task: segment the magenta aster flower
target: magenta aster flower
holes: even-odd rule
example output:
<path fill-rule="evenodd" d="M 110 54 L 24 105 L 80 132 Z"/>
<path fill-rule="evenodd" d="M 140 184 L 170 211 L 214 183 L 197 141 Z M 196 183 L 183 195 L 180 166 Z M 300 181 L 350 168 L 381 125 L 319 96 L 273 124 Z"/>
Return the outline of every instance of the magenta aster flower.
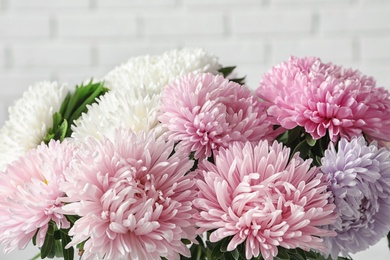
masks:
<path fill-rule="evenodd" d="M 374 79 L 366 76 L 357 71 L 346 69 L 330 64 L 323 64 L 319 58 L 305 58 L 301 59 L 293 57 L 288 62 L 284 62 L 276 66 L 269 72 L 264 75 L 257 92 L 258 96 L 266 101 L 269 107 L 267 112 L 274 118 L 274 122 L 287 129 L 291 129 L 297 126 L 305 127 L 306 132 L 311 134 L 314 139 L 319 139 L 328 133 L 331 140 L 336 141 L 340 136 L 350 139 L 363 133 L 375 139 L 386 141 L 390 141 L 390 93 L 384 89 L 376 87 Z"/>
<path fill-rule="evenodd" d="M 43 144 L 32 150 L 9 165 L 5 173 L 0 173 L 0 243 L 5 246 L 4 251 L 9 252 L 17 248 L 20 249 L 24 248 L 37 232 L 36 240 L 37 246 L 42 247 L 50 221 L 54 221 L 58 228 L 69 228 L 70 224 L 67 220 L 64 215 L 58 212 L 63 204 L 60 199 L 65 193 L 61 190 L 61 186 L 64 181 L 64 171 L 68 166 L 73 158 L 74 150 L 72 146 L 65 141 L 61 143 L 53 140 L 47 146 Z"/>
<path fill-rule="evenodd" d="M 82 217 L 75 222 L 69 233 L 73 237 L 72 241 L 68 246 L 77 245 L 85 240 L 83 259 L 159 259 L 163 257 L 170 259 L 179 259 L 179 254 L 190 256 L 189 249 L 180 240 L 185 239 L 194 240 L 196 235 L 192 217 L 195 211 L 192 207 L 192 202 L 196 195 L 196 188 L 193 180 L 193 174 L 187 174 L 193 164 L 183 153 L 172 154 L 174 143 L 157 139 L 151 134 L 147 135 L 142 132 L 135 134 L 129 130 L 119 130 L 110 138 L 105 137 L 100 141 L 89 138 L 76 157 L 67 174 L 67 182 L 64 187 L 68 196 L 66 201 L 71 203 L 63 207 L 64 211 Z"/>
<path fill-rule="evenodd" d="M 246 257 L 248 259 L 262 255 L 264 259 L 270 260 L 278 254 L 278 246 L 289 248 L 300 248 L 304 250 L 314 249 L 324 251 L 328 251 L 321 237 L 335 234 L 319 226 L 333 223 L 336 217 L 333 212 L 335 206 L 328 201 L 331 192 L 326 192 L 327 184 L 322 174 L 318 172 L 316 168 L 310 168 L 311 160 L 303 161 L 296 153 L 289 162 L 290 150 L 275 141 L 270 147 L 266 140 L 257 144 L 236 142 L 225 149 L 220 149 L 215 158 L 215 165 L 203 159 L 196 171 L 204 179 L 196 181 L 199 191 L 198 197 L 194 202 L 194 206 L 198 208 L 200 213 L 196 215 L 197 224 L 200 228 L 199 232 L 214 230 L 211 234 L 210 241 L 215 242 L 227 237 L 231 237 L 227 250 L 234 250 L 240 243 L 245 243 Z"/>
<path fill-rule="evenodd" d="M 322 165 L 321 170 L 328 179 L 329 190 L 333 193 L 333 197 L 337 212 L 339 216 L 334 224 L 327 227 L 337 232 L 337 237 L 324 238 L 331 252 L 332 257 L 336 260 L 339 253 L 345 256 L 349 253 L 355 253 L 366 249 L 371 245 L 375 244 L 389 232 L 390 228 L 390 151 L 385 148 L 379 149 L 375 143 L 368 145 L 362 136 L 348 141 L 342 137 L 338 144 L 338 151 L 332 143 L 329 149 L 325 151 L 325 155 L 322 159 Z"/>
<path fill-rule="evenodd" d="M 247 87 L 238 84 L 230 81 L 219 75 L 217 76 L 208 73 L 197 75 L 189 74 L 169 85 L 163 89 L 161 105 L 161 115 L 159 119 L 162 123 L 162 125 L 168 128 L 168 138 L 178 142 L 179 141 L 178 147 L 183 148 L 188 154 L 195 151 L 195 158 L 202 158 L 211 156 L 213 151 L 217 150 L 221 147 L 227 147 L 230 142 L 237 141 L 258 141 L 262 139 L 273 139 L 277 133 L 273 131 L 272 126 L 268 120 L 262 104 L 251 92 Z"/>

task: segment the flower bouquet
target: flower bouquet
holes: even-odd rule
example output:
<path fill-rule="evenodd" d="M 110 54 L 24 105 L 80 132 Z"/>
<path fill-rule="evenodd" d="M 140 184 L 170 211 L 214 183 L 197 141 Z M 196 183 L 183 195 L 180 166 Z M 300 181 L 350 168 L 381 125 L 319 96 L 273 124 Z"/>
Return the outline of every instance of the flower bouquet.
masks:
<path fill-rule="evenodd" d="M 66 260 L 74 259 L 76 250 L 82 259 L 266 259 L 350 259 L 349 254 L 364 250 L 386 236 L 390 229 L 390 152 L 386 145 L 390 138 L 390 93 L 383 88 L 376 87 L 374 79 L 353 70 L 323 62 L 317 58 L 293 58 L 274 67 L 264 75 L 256 91 L 250 90 L 244 83 L 245 78 L 234 77 L 234 67 L 221 67 L 217 58 L 200 49 L 185 48 L 166 52 L 160 55 L 136 57 L 116 68 L 101 79 L 88 81 L 74 88 L 54 82 L 39 82 L 31 86 L 9 110 L 9 118 L 0 131 L 0 241 L 6 252 L 26 247 L 30 242 L 39 248 L 40 253 L 35 258 L 62 257 Z"/>

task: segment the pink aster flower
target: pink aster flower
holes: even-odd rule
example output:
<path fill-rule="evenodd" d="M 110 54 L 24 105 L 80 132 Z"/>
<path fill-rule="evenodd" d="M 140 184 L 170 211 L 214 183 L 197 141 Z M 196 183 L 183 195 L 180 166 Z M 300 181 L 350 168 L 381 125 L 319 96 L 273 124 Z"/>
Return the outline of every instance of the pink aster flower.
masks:
<path fill-rule="evenodd" d="M 8 166 L 6 172 L 0 174 L 0 243 L 5 246 L 4 251 L 9 252 L 17 248 L 20 249 L 24 248 L 37 232 L 36 241 L 38 247 L 43 245 L 50 221 L 55 222 L 58 228 L 69 228 L 70 224 L 67 220 L 64 215 L 58 212 L 63 204 L 60 199 L 65 193 L 61 190 L 61 186 L 64 181 L 64 171 L 69 165 L 73 157 L 74 151 L 73 146 L 65 141 L 61 143 L 57 141 L 52 140 L 48 145 L 42 144 L 35 149 L 33 149 Z"/>
<path fill-rule="evenodd" d="M 269 107 L 267 112 L 274 118 L 274 122 L 287 129 L 291 129 L 297 126 L 305 127 L 306 132 L 311 134 L 314 139 L 319 139 L 328 133 L 331 140 L 336 141 L 340 136 L 350 139 L 355 136 L 359 136 L 362 132 L 377 140 L 390 141 L 390 93 L 384 89 L 376 87 L 374 79 L 351 69 L 344 69 L 330 63 L 325 65 L 319 58 L 305 58 L 301 59 L 293 57 L 287 62 L 283 62 L 264 75 L 257 92 L 258 96 L 266 101 Z"/>
<path fill-rule="evenodd" d="M 69 233 L 73 237 L 72 241 L 68 246 L 77 245 L 85 240 L 83 259 L 159 259 L 163 257 L 170 259 L 179 259 L 179 254 L 190 257 L 190 251 L 181 240 L 185 239 L 194 240 L 196 236 L 192 216 L 195 212 L 192 206 L 192 202 L 196 195 L 196 188 L 192 179 L 194 174 L 187 174 L 193 163 L 182 153 L 171 154 L 175 143 L 156 138 L 151 133 L 147 135 L 143 132 L 136 134 L 128 130 L 117 130 L 112 138 L 105 137 L 100 141 L 90 138 L 76 155 L 75 162 L 71 165 L 66 177 L 68 182 L 64 186 L 67 196 L 66 201 L 71 203 L 63 207 L 64 211 L 82 217 L 75 222 Z"/>
<path fill-rule="evenodd" d="M 262 139 L 273 139 L 277 134 L 272 128 L 271 124 L 268 120 L 262 104 L 259 99 L 255 97 L 247 87 L 238 84 L 230 81 L 219 75 L 205 74 L 196 75 L 188 74 L 163 89 L 161 105 L 160 109 L 161 113 L 159 119 L 163 125 L 169 129 L 167 135 L 169 139 L 179 142 L 178 147 L 183 148 L 188 154 L 195 151 L 195 158 L 202 158 L 211 156 L 213 151 L 217 150 L 221 147 L 227 147 L 230 142 L 237 141 L 253 141 L 257 142 Z"/>
<path fill-rule="evenodd" d="M 197 224 L 200 228 L 199 232 L 214 230 L 210 236 L 210 242 L 216 242 L 227 237 L 231 237 L 227 250 L 233 250 L 240 244 L 245 243 L 246 259 L 257 257 L 261 254 L 264 259 L 270 260 L 278 254 L 278 246 L 289 248 L 300 248 L 304 250 L 313 250 L 328 251 L 321 237 L 333 235 L 333 232 L 321 228 L 322 225 L 334 223 L 336 216 L 333 212 L 335 205 L 329 202 L 330 193 L 326 191 L 327 187 L 326 181 L 316 168 L 310 168 L 311 160 L 303 161 L 296 153 L 289 162 L 290 150 L 275 141 L 270 147 L 266 140 L 256 144 L 250 143 L 234 143 L 226 149 L 220 149 L 215 158 L 215 165 L 203 159 L 196 172 L 204 178 L 196 182 L 199 189 L 198 197 L 194 202 L 194 206 L 198 208 L 199 212 L 196 216 Z"/>

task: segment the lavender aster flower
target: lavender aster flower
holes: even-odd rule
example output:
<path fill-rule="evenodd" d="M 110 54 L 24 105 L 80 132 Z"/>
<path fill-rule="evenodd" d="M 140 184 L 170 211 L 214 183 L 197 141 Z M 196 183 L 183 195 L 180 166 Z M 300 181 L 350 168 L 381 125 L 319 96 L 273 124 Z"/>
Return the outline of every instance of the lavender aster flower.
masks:
<path fill-rule="evenodd" d="M 345 256 L 349 253 L 355 253 L 366 249 L 370 246 L 376 243 L 390 231 L 390 199 L 390 151 L 385 148 L 378 148 L 375 142 L 368 145 L 363 137 L 361 136 L 348 141 L 343 137 L 339 142 L 337 151 L 333 144 L 325 151 L 325 155 L 322 161 L 321 171 L 327 176 L 329 188 L 328 189 L 333 192 L 336 209 L 339 216 L 335 223 L 327 228 L 337 232 L 337 236 L 324 238 L 331 253 L 332 258 L 335 260 L 340 253 Z"/>

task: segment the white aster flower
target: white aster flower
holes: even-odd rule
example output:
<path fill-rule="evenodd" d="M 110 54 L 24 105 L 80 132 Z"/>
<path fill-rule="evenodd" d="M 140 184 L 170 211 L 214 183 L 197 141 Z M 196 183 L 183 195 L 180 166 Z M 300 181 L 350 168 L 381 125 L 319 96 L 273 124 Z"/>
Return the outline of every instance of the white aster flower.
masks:
<path fill-rule="evenodd" d="M 88 106 L 88 113 L 84 113 L 75 123 L 72 127 L 73 132 L 72 136 L 76 141 L 85 142 L 87 137 L 92 137 L 99 140 L 104 136 L 111 136 L 117 128 L 128 128 L 135 132 L 143 131 L 147 132 L 157 127 L 156 132 L 162 134 L 162 130 L 157 119 L 157 113 L 159 101 L 159 94 L 155 94 L 149 95 L 145 94 L 145 89 L 141 88 L 131 90 L 120 88 L 112 90 L 99 98 L 96 103 Z"/>
<path fill-rule="evenodd" d="M 14 105 L 9 108 L 9 118 L 0 130 L 0 170 L 4 170 L 7 165 L 31 149 L 36 148 L 42 141 L 48 130 L 53 124 L 53 114 L 59 110 L 69 90 L 67 86 L 55 82 L 41 81 L 30 86 L 20 99 L 16 101 Z"/>
<path fill-rule="evenodd" d="M 172 82 L 177 78 L 185 75 L 189 73 L 199 73 L 208 72 L 216 75 L 221 67 L 216 57 L 207 53 L 203 49 L 195 48 L 184 48 L 182 49 L 177 49 L 165 52 L 161 55 L 149 56 L 149 55 L 132 58 L 126 63 L 109 72 L 103 80 L 105 81 L 105 86 L 110 89 L 115 89 L 122 88 L 131 89 L 138 88 L 142 86 L 146 89 L 149 94 L 155 93 L 159 94 L 161 92 L 161 88 Z"/>
<path fill-rule="evenodd" d="M 155 130 L 158 134 L 162 134 L 165 130 L 160 125 L 157 119 L 157 111 L 162 87 L 172 82 L 177 78 L 192 72 L 197 73 L 208 72 L 217 74 L 220 67 L 215 56 L 210 55 L 201 49 L 184 48 L 179 50 L 178 49 L 166 52 L 160 55 L 149 56 L 149 55 L 132 58 L 126 63 L 116 68 L 110 72 L 102 79 L 106 88 L 110 89 L 110 91 L 98 99 L 96 103 L 88 107 L 88 113 L 84 114 L 77 120 L 72 128 L 73 132 L 72 137 L 77 141 L 84 142 L 87 137 L 92 137 L 100 140 L 103 135 L 111 135 L 117 127 L 129 128 L 134 132 Z"/>

